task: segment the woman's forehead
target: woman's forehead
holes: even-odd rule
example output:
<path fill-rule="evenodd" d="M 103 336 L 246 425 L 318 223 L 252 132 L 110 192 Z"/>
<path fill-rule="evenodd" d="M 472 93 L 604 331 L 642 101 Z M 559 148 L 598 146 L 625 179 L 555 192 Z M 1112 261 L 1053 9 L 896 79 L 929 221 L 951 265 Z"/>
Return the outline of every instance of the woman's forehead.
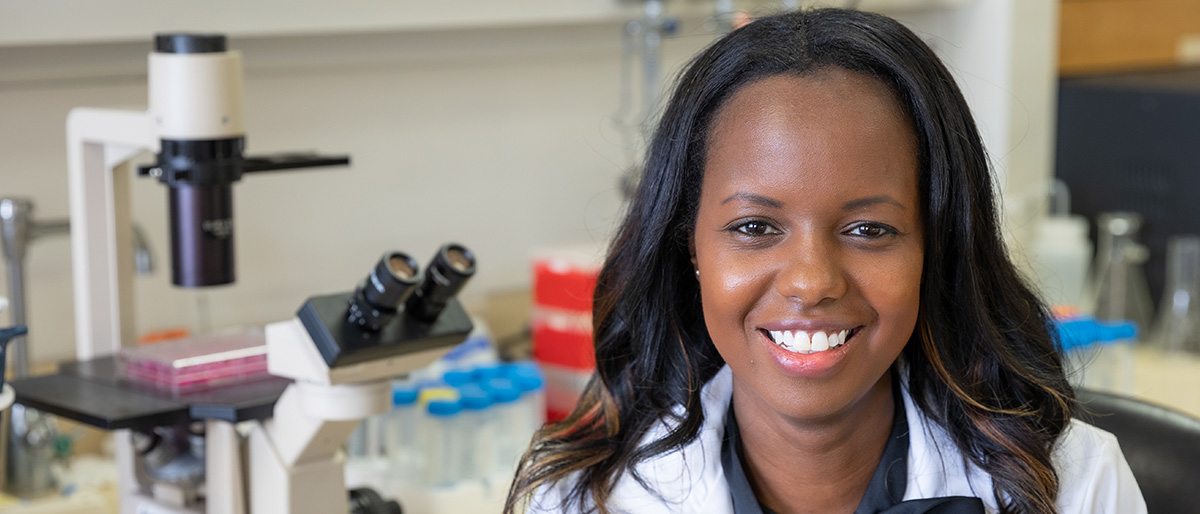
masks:
<path fill-rule="evenodd" d="M 744 86 L 727 101 L 714 120 L 706 150 L 704 182 L 707 188 L 715 184 L 734 189 L 763 184 L 826 192 L 877 186 L 915 193 L 917 160 L 916 138 L 909 119 L 886 85 L 866 75 L 835 68 L 802 76 L 784 75 L 766 78 Z"/>

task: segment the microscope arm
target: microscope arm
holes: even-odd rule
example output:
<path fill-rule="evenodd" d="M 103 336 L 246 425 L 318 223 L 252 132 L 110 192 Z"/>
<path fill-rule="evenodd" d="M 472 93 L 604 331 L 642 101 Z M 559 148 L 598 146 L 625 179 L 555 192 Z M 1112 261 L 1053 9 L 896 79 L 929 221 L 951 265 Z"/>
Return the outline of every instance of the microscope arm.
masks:
<path fill-rule="evenodd" d="M 83 360 L 109 355 L 119 350 L 121 340 L 132 340 L 132 299 L 129 285 L 133 274 L 132 259 L 125 255 L 131 247 L 128 174 L 113 171 L 143 151 L 159 152 L 159 140 L 147 111 L 128 111 L 90 108 L 75 108 L 68 115 L 67 129 L 71 232 L 75 308 L 77 357 Z"/>

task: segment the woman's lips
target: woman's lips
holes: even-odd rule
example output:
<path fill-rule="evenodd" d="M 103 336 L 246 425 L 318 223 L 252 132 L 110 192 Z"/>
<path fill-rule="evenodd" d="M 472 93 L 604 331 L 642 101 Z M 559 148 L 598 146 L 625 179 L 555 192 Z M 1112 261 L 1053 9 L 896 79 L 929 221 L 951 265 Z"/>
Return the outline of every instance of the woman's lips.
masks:
<path fill-rule="evenodd" d="M 862 326 L 851 329 L 832 331 L 777 331 L 759 330 L 769 354 L 780 369 L 787 375 L 806 378 L 820 378 L 829 374 L 836 369 L 848 354 L 856 335 L 861 334 Z M 804 349 L 802 336 L 807 339 L 808 348 Z M 830 345 L 831 338 L 836 340 L 837 344 Z M 789 334 L 792 339 L 790 344 L 787 340 Z M 776 342 L 775 336 L 780 338 L 780 342 Z"/>

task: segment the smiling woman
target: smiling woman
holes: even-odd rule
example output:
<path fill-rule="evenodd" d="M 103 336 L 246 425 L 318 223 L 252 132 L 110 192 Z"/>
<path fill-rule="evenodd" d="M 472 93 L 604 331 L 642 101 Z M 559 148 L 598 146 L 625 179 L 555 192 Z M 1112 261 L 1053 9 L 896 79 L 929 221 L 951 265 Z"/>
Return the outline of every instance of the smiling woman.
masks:
<path fill-rule="evenodd" d="M 647 157 L 646 174 L 598 279 L 594 311 L 597 372 L 574 414 L 538 434 L 515 479 L 506 510 L 546 512 L 929 513 L 1139 513 L 1146 507 L 1113 436 L 1071 419 L 1074 403 L 1044 306 L 1018 276 L 1001 243 L 990 172 L 980 138 L 955 82 L 926 45 L 901 25 L 883 16 L 828 8 L 767 18 L 735 31 L 701 54 L 683 75 L 667 107 Z"/>

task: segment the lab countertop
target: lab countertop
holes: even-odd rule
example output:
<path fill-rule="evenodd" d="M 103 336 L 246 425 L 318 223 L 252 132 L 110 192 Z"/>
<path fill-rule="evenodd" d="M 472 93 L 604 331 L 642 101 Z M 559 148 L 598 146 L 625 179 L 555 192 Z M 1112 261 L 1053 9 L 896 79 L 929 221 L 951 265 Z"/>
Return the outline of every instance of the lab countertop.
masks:
<path fill-rule="evenodd" d="M 1157 350 L 1136 345 L 1133 350 L 1134 372 L 1132 397 L 1173 408 L 1200 418 L 1200 355 L 1185 353 L 1167 353 Z"/>

